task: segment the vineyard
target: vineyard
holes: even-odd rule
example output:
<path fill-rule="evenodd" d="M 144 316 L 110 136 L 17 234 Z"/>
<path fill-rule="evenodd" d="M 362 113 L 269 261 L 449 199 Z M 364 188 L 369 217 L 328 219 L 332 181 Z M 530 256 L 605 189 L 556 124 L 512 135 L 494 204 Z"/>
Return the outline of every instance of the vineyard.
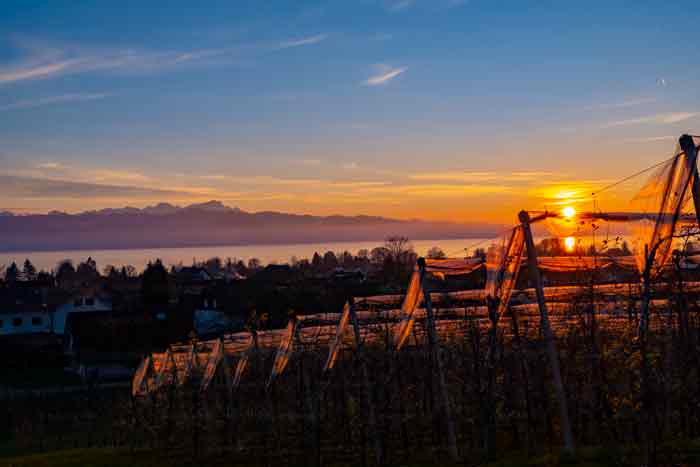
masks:
<path fill-rule="evenodd" d="M 115 446 L 133 449 L 168 449 L 196 459 L 214 457 L 245 465 L 341 465 L 478 464 L 513 452 L 529 458 L 557 451 L 572 455 L 582 446 L 636 447 L 639 462 L 674 462 L 673 453 L 665 447 L 670 440 L 696 438 L 700 432 L 700 287 L 695 269 L 697 253 L 688 246 L 698 235 L 700 188 L 696 165 L 696 142 L 684 135 L 673 157 L 661 163 L 636 196 L 629 212 L 577 211 L 568 206 L 554 211 L 520 213 L 519 223 L 490 245 L 485 258 L 418 260 L 405 294 L 349 298 L 343 309 L 322 314 L 291 316 L 286 329 L 261 330 L 253 323 L 248 331 L 171 345 L 166 351 L 145 356 L 135 375 L 130 396 L 119 391 L 88 394 L 83 401 L 67 400 L 71 410 L 56 410 L 53 400 L 18 400 L 21 412 L 32 414 L 16 427 L 16 438 L 26 445 L 46 449 L 61 444 Z M 544 225 L 552 237 L 575 238 L 597 232 L 602 224 L 621 225 L 635 238 L 633 255 L 608 255 L 604 249 L 567 257 L 537 256 L 531 225 Z M 471 273 L 480 267 L 486 270 L 485 289 L 445 292 L 435 289 L 442 279 Z M 549 285 L 552 277 L 571 277 L 565 285 Z M 89 438 L 71 438 L 72 431 L 86 433 Z"/>

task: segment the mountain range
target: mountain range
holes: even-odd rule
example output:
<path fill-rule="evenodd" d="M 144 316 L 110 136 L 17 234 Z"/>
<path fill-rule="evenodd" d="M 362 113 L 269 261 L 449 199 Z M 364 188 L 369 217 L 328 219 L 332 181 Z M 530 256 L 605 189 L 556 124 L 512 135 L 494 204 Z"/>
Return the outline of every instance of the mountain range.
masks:
<path fill-rule="evenodd" d="M 56 211 L 45 214 L 15 214 L 8 212 L 0 212 L 0 251 L 48 251 L 82 249 L 152 248 L 260 244 L 284 244 L 347 241 L 380 241 L 391 235 L 402 235 L 414 240 L 429 239 L 472 238 L 490 237 L 503 228 L 499 224 L 465 224 L 450 222 L 393 219 L 373 216 L 312 216 L 268 211 L 260 212 L 248 212 L 225 205 L 218 200 L 203 203 L 184 206 L 161 203 L 140 209 L 135 207 L 111 208 L 72 214 Z"/>

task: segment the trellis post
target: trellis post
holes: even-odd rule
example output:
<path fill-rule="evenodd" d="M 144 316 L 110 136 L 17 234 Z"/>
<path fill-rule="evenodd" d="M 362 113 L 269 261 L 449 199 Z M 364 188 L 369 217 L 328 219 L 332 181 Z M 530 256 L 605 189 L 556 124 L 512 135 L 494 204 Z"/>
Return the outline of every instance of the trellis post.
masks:
<path fill-rule="evenodd" d="M 547 310 L 543 286 L 539 270 L 533 237 L 530 224 L 531 220 L 528 212 L 523 210 L 519 214 L 519 220 L 522 225 L 527 252 L 529 277 L 534 286 L 541 320 L 540 324 L 544 334 L 560 411 L 560 423 L 566 451 L 573 452 L 574 447 L 573 438 L 569 421 L 567 400 L 563 385 L 557 352 Z"/>
<path fill-rule="evenodd" d="M 377 433 L 375 412 L 373 396 L 373 390 L 370 382 L 361 335 L 359 323 L 356 313 L 354 300 L 351 296 L 349 299 L 349 312 L 354 334 L 354 340 L 362 378 L 362 382 L 367 404 L 369 435 L 374 445 L 375 457 L 377 465 L 382 465 L 382 450 L 381 441 Z"/>
<path fill-rule="evenodd" d="M 430 294 L 425 287 L 425 275 L 426 263 L 424 258 L 419 258 L 418 263 L 420 278 L 421 289 L 424 297 L 424 305 L 426 310 L 428 329 L 428 334 L 432 357 L 436 367 L 438 375 L 438 381 L 440 396 L 440 401 L 445 419 L 447 435 L 448 453 L 453 463 L 459 460 L 454 424 L 451 415 L 449 400 L 449 396 L 444 373 L 442 357 L 438 344 L 437 335 Z"/>
<path fill-rule="evenodd" d="M 693 200 L 696 219 L 699 227 L 700 227 L 700 180 L 698 176 L 697 161 L 697 152 L 692 135 L 683 134 L 679 139 L 680 148 L 686 153 L 686 162 L 689 167 L 691 175 L 691 188 Z"/>

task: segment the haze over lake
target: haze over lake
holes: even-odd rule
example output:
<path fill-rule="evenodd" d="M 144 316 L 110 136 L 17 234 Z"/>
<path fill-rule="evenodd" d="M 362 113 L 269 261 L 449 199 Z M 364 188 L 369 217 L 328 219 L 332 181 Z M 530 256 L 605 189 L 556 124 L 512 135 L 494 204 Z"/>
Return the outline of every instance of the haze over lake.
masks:
<path fill-rule="evenodd" d="M 9 265 L 14 261 L 20 266 L 26 258 L 30 259 L 37 269 L 51 270 L 62 260 L 69 259 L 77 263 L 91 256 L 96 262 L 100 270 L 110 264 L 115 266 L 132 265 L 138 270 L 142 270 L 148 262 L 159 258 L 167 265 L 176 264 L 191 265 L 193 260 L 202 261 L 217 256 L 223 259 L 230 257 L 246 261 L 251 258 L 257 258 L 264 264 L 289 262 L 292 256 L 299 258 L 311 258 L 315 252 L 322 254 L 327 251 L 338 252 L 348 251 L 355 255 L 361 249 L 370 250 L 384 243 L 380 240 L 374 241 L 340 242 L 264 245 L 246 245 L 173 248 L 78 250 L 10 252 L 0 253 L 0 265 Z M 417 240 L 411 242 L 417 254 L 424 255 L 432 246 L 438 246 L 449 256 L 459 256 L 464 254 L 464 248 L 484 247 L 488 245 L 489 240 L 484 238 L 469 238 L 465 239 L 451 239 Z"/>

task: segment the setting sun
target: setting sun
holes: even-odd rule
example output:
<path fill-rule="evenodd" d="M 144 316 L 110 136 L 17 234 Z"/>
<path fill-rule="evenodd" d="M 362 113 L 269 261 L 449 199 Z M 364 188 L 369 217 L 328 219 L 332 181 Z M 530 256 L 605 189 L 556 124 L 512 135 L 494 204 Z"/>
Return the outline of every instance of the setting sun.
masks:
<path fill-rule="evenodd" d="M 566 251 L 571 252 L 575 249 L 576 239 L 573 237 L 566 237 L 564 241 L 564 246 L 565 244 Z"/>
<path fill-rule="evenodd" d="M 575 208 L 574 208 L 571 206 L 566 206 L 562 211 L 563 216 L 567 218 L 571 218 L 575 216 L 576 212 Z"/>

